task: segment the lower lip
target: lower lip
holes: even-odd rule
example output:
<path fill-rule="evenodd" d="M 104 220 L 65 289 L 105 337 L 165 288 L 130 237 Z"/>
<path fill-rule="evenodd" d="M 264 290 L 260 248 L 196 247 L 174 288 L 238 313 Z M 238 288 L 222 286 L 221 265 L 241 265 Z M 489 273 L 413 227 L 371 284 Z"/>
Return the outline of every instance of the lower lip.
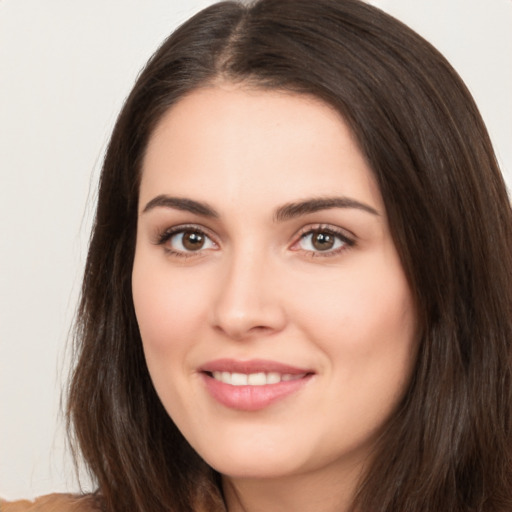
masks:
<path fill-rule="evenodd" d="M 242 411 L 256 411 L 261 410 L 299 391 L 310 379 L 313 375 L 309 374 L 299 379 L 272 384 L 256 386 L 250 385 L 235 386 L 221 382 L 215 379 L 208 374 L 204 373 L 202 375 L 207 389 L 214 399 L 226 407 Z"/>

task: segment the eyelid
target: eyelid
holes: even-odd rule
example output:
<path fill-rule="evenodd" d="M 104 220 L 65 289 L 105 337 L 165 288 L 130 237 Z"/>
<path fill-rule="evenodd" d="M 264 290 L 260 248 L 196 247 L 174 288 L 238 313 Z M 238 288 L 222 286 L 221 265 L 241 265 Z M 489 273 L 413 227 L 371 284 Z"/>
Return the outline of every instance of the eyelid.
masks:
<path fill-rule="evenodd" d="M 340 236 L 355 243 L 356 235 L 347 229 L 333 224 L 321 223 L 313 223 L 305 226 L 301 228 L 298 232 L 296 236 L 301 236 L 307 234 L 311 232 L 326 231 Z"/>
<path fill-rule="evenodd" d="M 199 224 L 191 224 L 187 223 L 185 224 L 181 224 L 164 228 L 165 229 L 158 229 L 155 233 L 153 237 L 152 242 L 156 245 L 160 245 L 166 242 L 169 238 L 178 233 L 185 231 L 196 231 L 201 233 L 205 235 L 217 244 L 215 240 L 215 235 L 207 228 Z"/>

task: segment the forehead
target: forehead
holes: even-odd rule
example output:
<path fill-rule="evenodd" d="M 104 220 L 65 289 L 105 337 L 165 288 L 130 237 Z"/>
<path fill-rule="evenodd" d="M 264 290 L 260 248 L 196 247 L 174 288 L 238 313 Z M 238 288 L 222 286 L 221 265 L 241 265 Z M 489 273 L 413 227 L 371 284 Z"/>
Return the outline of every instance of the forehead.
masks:
<path fill-rule="evenodd" d="M 183 98 L 164 115 L 151 136 L 143 163 L 141 190 L 141 202 L 161 193 L 190 196 L 192 192 L 197 199 L 227 201 L 238 198 L 267 197 L 282 201 L 292 201 L 304 196 L 331 196 L 335 194 L 354 195 L 380 208 L 380 195 L 371 171 L 359 148 L 351 131 L 338 112 L 315 97 L 278 91 L 257 90 L 229 84 L 223 84 L 197 90 Z"/>

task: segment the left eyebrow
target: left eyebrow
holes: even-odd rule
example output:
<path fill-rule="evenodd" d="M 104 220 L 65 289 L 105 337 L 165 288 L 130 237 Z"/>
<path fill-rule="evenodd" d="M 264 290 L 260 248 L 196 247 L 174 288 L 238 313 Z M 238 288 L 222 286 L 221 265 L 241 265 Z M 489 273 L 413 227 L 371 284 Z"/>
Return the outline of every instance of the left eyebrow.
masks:
<path fill-rule="evenodd" d="M 210 206 L 206 203 L 200 202 L 187 198 L 173 197 L 163 194 L 157 196 L 148 202 L 142 211 L 143 214 L 157 207 L 170 208 L 189 212 L 198 215 L 206 217 L 215 218 L 219 217 L 219 214 Z"/>
<path fill-rule="evenodd" d="M 351 208 L 358 209 L 373 215 L 380 216 L 379 211 L 368 205 L 347 197 L 327 197 L 323 198 L 315 198 L 297 202 L 288 203 L 278 208 L 275 212 L 274 217 L 274 221 L 279 222 L 289 220 L 293 218 L 323 210 L 337 208 Z"/>

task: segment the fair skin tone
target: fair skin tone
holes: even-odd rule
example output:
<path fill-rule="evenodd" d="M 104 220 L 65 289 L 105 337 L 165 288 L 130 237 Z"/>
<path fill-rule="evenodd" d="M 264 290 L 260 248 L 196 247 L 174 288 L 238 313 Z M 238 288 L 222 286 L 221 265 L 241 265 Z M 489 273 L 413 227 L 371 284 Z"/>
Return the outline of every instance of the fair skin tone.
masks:
<path fill-rule="evenodd" d="M 345 511 L 385 422 L 397 407 L 409 380 L 416 349 L 416 321 L 411 293 L 392 240 L 378 187 L 346 124 L 338 114 L 318 100 L 309 97 L 222 83 L 190 93 L 164 116 L 151 137 L 143 164 L 136 249 L 132 280 L 134 302 L 149 371 L 163 405 L 192 446 L 222 477 L 228 511 Z"/>

